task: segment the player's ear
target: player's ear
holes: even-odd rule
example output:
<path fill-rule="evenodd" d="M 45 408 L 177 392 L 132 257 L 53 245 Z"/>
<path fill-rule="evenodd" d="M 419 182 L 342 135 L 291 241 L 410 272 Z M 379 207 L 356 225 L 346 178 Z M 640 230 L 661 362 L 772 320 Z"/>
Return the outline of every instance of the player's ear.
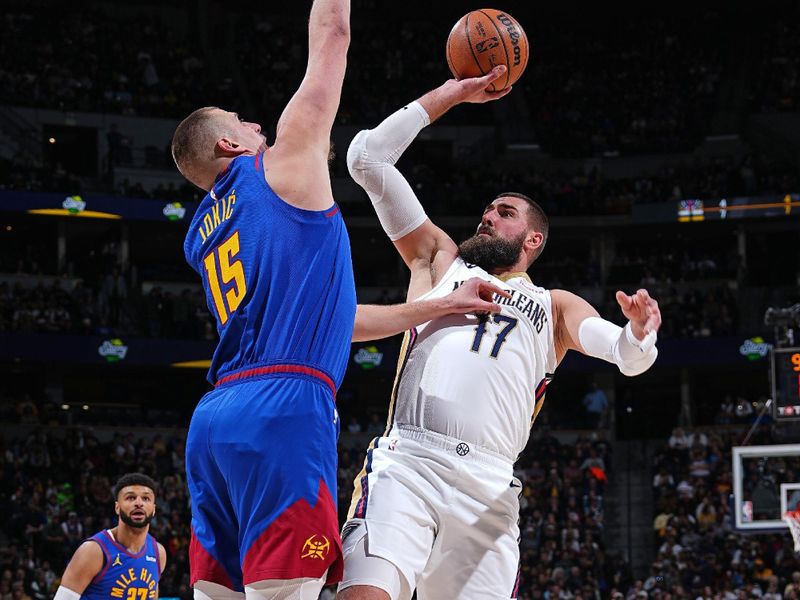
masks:
<path fill-rule="evenodd" d="M 115 501 L 115 505 L 114 508 L 115 512 L 119 517 L 120 511 L 120 506 L 118 501 Z"/>
<path fill-rule="evenodd" d="M 245 152 L 247 150 L 234 140 L 228 137 L 222 137 L 215 143 L 215 155 L 220 156 L 237 156 Z"/>
<path fill-rule="evenodd" d="M 529 233 L 525 241 L 525 243 L 531 251 L 536 249 L 542 246 L 544 240 L 544 236 L 541 232 L 533 231 L 532 229 Z"/>

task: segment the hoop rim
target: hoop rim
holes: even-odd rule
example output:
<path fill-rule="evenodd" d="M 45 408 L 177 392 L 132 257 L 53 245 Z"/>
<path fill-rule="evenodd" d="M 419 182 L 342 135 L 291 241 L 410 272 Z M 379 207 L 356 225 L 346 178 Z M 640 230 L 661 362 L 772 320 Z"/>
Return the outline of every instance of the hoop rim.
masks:
<path fill-rule="evenodd" d="M 787 511 L 782 515 L 782 519 L 786 524 L 789 529 L 793 539 L 795 553 L 800 554 L 800 509 L 797 510 Z"/>

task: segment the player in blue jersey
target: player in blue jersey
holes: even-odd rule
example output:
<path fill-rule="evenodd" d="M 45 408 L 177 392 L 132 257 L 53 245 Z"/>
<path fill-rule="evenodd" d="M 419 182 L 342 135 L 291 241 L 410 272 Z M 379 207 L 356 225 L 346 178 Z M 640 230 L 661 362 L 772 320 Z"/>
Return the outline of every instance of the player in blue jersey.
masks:
<path fill-rule="evenodd" d="M 309 21 L 309 59 L 304 79 L 278 120 L 275 143 L 268 148 L 259 124 L 242 121 L 237 114 L 213 107 L 200 108 L 178 125 L 171 148 L 177 167 L 186 178 L 208 192 L 193 218 L 184 246 L 187 261 L 200 275 L 220 338 L 208 376 L 215 389 L 201 400 L 192 418 L 186 445 L 187 479 L 192 500 L 191 582 L 196 598 L 317 598 L 322 585 L 340 580 L 342 567 L 336 503 L 337 442 L 339 426 L 334 397 L 346 369 L 351 340 L 375 339 L 399 333 L 438 314 L 500 309 L 490 299 L 498 289 L 476 281 L 446 299 L 391 307 L 357 306 L 348 235 L 339 208 L 334 202 L 328 168 L 331 129 L 339 103 L 349 42 L 349 0 L 314 0 Z"/>
<path fill-rule="evenodd" d="M 92 600 L 154 600 L 158 598 L 158 582 L 166 564 L 166 550 L 149 533 L 149 525 L 155 514 L 156 508 L 155 497 L 156 483 L 149 477 L 139 473 L 129 473 L 120 478 L 114 487 L 115 511 L 119 517 L 118 526 L 97 533 L 83 543 L 76 551 L 65 571 L 54 600 L 76 600 L 80 598 Z"/>

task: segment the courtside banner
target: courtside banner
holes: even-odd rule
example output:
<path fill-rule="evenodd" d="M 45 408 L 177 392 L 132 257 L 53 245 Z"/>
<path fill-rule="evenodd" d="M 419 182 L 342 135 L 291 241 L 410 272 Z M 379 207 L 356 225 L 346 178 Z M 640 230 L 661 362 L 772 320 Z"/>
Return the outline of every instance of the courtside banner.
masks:
<path fill-rule="evenodd" d="M 81 219 L 134 220 L 150 220 L 189 224 L 199 203 L 191 200 L 183 201 L 171 201 L 155 199 L 142 199 L 90 194 L 67 194 L 34 192 L 0 191 L 0 211 L 22 213 L 47 217 L 55 217 Z"/>
<path fill-rule="evenodd" d="M 724 367 L 747 368 L 751 365 L 766 371 L 767 365 L 753 361 L 750 355 L 743 354 L 743 349 L 747 350 L 750 346 L 742 336 L 736 337 L 718 337 L 658 340 L 657 344 L 659 355 L 652 369 L 704 367 Z M 617 370 L 617 366 L 574 352 L 568 352 L 563 362 L 559 367 L 559 373 L 566 370 L 587 371 Z M 767 344 L 772 336 L 765 336 L 769 338 Z"/>
<path fill-rule="evenodd" d="M 1 332 L 0 337 L 0 361 L 24 361 L 58 363 L 88 363 L 114 365 L 144 365 L 207 369 L 217 341 L 185 340 L 140 338 L 114 335 L 71 335 L 52 333 Z M 658 340 L 659 355 L 654 368 L 706 367 L 711 366 L 742 368 L 767 368 L 742 352 L 751 346 L 740 337 L 706 338 L 683 340 Z M 351 347 L 347 376 L 370 377 L 391 374 L 396 368 L 400 342 L 388 340 L 377 343 L 355 343 Z M 616 366 L 570 351 L 558 371 L 581 371 L 594 372 L 606 370 L 616 370 Z"/>
<path fill-rule="evenodd" d="M 215 342 L 207 341 L 136 338 L 114 335 L 99 336 L 93 335 L 73 335 L 6 332 L 0 334 L 0 361 L 23 361 L 70 364 L 81 363 L 105 364 L 112 368 L 117 365 L 164 366 L 207 368 L 215 347 Z"/>

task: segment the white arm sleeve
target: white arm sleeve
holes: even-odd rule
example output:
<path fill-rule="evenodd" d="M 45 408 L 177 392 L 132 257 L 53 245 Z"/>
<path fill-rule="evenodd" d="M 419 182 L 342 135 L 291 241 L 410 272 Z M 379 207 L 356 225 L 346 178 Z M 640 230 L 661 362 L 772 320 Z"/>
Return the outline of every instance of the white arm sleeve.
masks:
<path fill-rule="evenodd" d="M 80 600 L 81 595 L 67 588 L 63 586 L 59 586 L 54 596 L 54 600 Z"/>
<path fill-rule="evenodd" d="M 588 317 L 581 322 L 578 333 L 580 343 L 587 355 L 595 357 L 617 365 L 621 373 L 627 376 L 635 376 L 647 371 L 654 363 L 658 354 L 655 344 L 657 339 L 656 331 L 651 332 L 641 341 L 635 338 L 630 327 L 630 322 L 623 328 L 598 317 Z"/>
<path fill-rule="evenodd" d="M 375 209 L 382 227 L 392 241 L 399 239 L 421 226 L 427 218 L 423 208 L 408 182 L 394 165 L 422 129 L 430 123 L 428 114 L 418 102 L 414 102 L 391 115 L 373 130 L 364 130 L 358 133 L 348 148 L 347 163 L 351 176 L 367 193 Z"/>

